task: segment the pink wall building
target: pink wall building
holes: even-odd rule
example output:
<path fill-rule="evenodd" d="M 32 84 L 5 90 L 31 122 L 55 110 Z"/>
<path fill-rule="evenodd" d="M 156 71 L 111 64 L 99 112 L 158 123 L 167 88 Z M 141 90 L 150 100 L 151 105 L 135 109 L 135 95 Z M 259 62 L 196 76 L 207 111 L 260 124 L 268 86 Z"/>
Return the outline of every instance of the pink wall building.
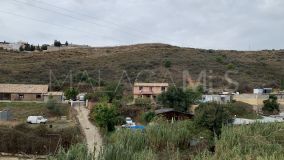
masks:
<path fill-rule="evenodd" d="M 169 84 L 167 83 L 134 83 L 133 91 L 134 99 L 138 98 L 139 97 L 143 98 L 146 97 L 153 99 L 154 99 L 160 94 L 164 91 L 167 91 Z"/>

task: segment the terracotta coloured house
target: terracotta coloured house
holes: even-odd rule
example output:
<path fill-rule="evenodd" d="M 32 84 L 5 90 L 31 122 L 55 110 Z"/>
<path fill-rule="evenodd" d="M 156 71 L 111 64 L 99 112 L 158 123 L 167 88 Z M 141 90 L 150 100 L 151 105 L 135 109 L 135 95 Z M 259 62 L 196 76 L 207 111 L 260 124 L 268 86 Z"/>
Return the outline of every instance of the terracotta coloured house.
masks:
<path fill-rule="evenodd" d="M 141 97 L 142 98 L 147 97 L 152 99 L 156 99 L 157 95 L 161 94 L 163 92 L 168 90 L 169 84 L 167 83 L 134 83 L 133 92 L 134 99 Z"/>

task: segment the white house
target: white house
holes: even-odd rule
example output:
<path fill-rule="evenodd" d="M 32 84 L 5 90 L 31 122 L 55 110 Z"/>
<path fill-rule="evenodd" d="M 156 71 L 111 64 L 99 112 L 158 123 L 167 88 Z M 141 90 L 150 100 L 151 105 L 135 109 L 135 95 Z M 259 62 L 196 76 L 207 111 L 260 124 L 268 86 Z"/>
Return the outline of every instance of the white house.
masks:
<path fill-rule="evenodd" d="M 205 103 L 209 102 L 213 102 L 225 104 L 229 102 L 231 102 L 232 98 L 232 95 L 202 95 L 202 99 L 201 101 Z"/>

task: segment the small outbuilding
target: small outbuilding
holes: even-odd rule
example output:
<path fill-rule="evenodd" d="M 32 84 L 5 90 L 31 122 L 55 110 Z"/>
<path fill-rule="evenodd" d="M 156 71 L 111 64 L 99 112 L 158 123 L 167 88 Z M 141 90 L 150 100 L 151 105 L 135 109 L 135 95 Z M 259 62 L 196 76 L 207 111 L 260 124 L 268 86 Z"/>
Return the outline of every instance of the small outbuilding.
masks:
<path fill-rule="evenodd" d="M 46 102 L 51 98 L 57 102 L 60 103 L 63 101 L 63 92 L 49 92 L 45 94 L 44 95 L 44 102 Z"/>
<path fill-rule="evenodd" d="M 221 95 L 202 95 L 202 100 L 200 100 L 204 103 L 213 102 L 224 104 L 228 103 L 232 101 L 232 95 L 229 95 L 223 94 Z"/>
<path fill-rule="evenodd" d="M 0 121 L 7 121 L 12 119 L 12 116 L 9 110 L 3 110 L 1 111 L 0 112 Z"/>

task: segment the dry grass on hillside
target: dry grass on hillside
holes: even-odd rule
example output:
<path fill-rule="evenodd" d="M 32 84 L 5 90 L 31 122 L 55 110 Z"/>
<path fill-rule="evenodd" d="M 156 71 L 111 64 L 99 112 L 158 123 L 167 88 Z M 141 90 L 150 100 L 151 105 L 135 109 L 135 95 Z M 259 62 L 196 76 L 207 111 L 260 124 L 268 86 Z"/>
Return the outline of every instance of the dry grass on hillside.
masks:
<path fill-rule="evenodd" d="M 233 88 L 235 87 L 230 85 L 224 80 L 224 75 L 227 70 L 235 71 L 235 74 L 230 74 L 230 77 L 241 84 L 240 91 L 251 91 L 252 87 L 264 86 L 277 87 L 284 76 L 284 50 L 273 51 L 252 51 L 248 52 L 244 51 L 214 50 L 206 50 L 200 49 L 184 48 L 161 44 L 144 44 L 140 45 L 113 47 L 86 48 L 34 53 L 23 53 L 0 51 L 0 66 L 0 83 L 48 83 L 50 69 L 54 73 L 57 79 L 63 81 L 71 69 L 74 76 L 81 72 L 86 70 L 92 79 L 97 80 L 99 71 L 100 70 L 102 80 L 105 82 L 118 82 L 125 70 L 133 83 L 138 74 L 138 81 L 170 81 L 170 74 L 175 82 L 182 85 L 182 74 L 184 70 L 187 70 L 193 78 L 197 78 L 200 72 L 205 70 L 209 75 L 213 76 L 213 85 L 217 88 L 221 88 L 225 86 Z M 171 65 L 168 69 L 164 65 L 165 61 L 169 61 Z M 209 74 L 210 69 L 214 72 Z"/>

